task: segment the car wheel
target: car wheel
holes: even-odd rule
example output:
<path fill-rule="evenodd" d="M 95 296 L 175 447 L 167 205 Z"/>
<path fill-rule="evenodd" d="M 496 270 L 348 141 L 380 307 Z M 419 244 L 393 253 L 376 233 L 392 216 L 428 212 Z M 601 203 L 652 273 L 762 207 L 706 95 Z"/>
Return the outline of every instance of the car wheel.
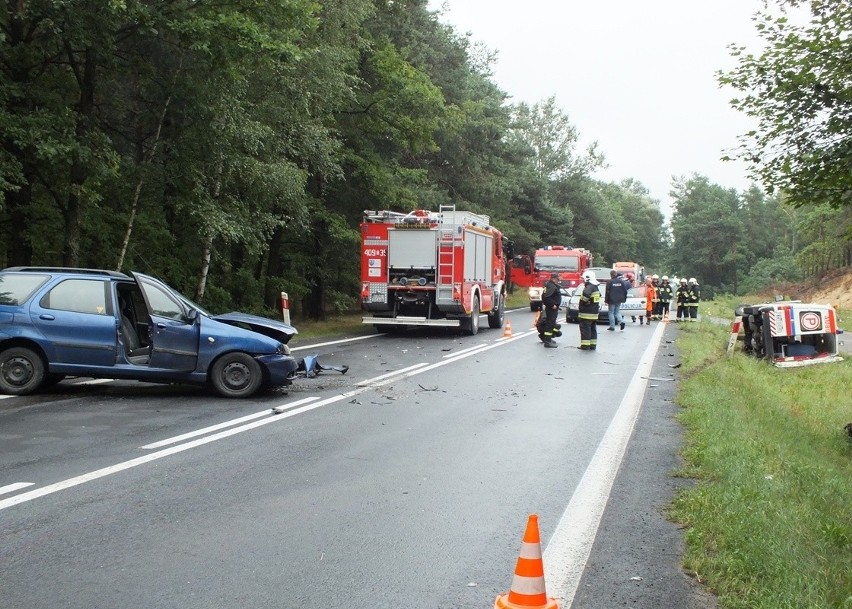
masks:
<path fill-rule="evenodd" d="M 261 366 L 254 358 L 245 353 L 237 352 L 223 355 L 212 365 L 210 381 L 215 390 L 222 396 L 232 398 L 243 398 L 251 396 L 263 386 L 264 381 Z"/>
<path fill-rule="evenodd" d="M 42 359 L 35 351 L 24 347 L 12 347 L 0 353 L 0 391 L 7 394 L 24 395 L 32 393 L 41 386 L 45 378 L 45 365 Z"/>

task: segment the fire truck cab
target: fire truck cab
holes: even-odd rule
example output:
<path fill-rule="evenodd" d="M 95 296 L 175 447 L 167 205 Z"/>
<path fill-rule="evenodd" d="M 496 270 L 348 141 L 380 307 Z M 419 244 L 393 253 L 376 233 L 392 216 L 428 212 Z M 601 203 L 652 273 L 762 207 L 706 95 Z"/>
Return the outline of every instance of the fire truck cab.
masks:
<path fill-rule="evenodd" d="M 507 284 L 502 233 L 491 225 L 488 216 L 455 210 L 455 206 L 441 206 L 438 212 L 416 210 L 408 213 L 365 210 L 361 227 L 361 309 L 371 314 L 362 318 L 363 323 L 372 324 L 380 331 L 407 326 L 455 326 L 472 335 L 479 331 L 480 313 L 487 313 L 489 328 L 499 328 L 503 325 Z"/>
<path fill-rule="evenodd" d="M 548 245 L 536 250 L 534 256 L 534 279 L 528 291 L 531 311 L 540 311 L 542 307 L 542 296 L 545 284 L 553 272 L 558 273 L 560 283 L 563 287 L 570 288 L 580 285 L 582 281 L 582 274 L 588 267 L 592 266 L 592 253 L 583 248 L 574 248 L 570 246 Z"/>
<path fill-rule="evenodd" d="M 836 313 L 833 307 L 828 305 L 804 303 L 797 301 L 782 301 L 774 303 L 750 305 L 743 305 L 737 308 L 737 316 L 741 318 L 744 335 L 744 352 L 768 360 L 778 367 L 794 367 L 843 360 L 838 354 L 837 335 L 843 331 L 837 328 Z"/>

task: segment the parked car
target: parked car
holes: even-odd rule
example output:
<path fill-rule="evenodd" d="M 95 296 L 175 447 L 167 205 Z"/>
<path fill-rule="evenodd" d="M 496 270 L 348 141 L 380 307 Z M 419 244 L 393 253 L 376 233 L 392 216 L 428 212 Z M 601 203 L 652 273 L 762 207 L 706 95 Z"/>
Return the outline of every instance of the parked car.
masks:
<path fill-rule="evenodd" d="M 588 267 L 587 270 L 593 272 L 596 278 L 599 283 L 603 284 L 607 283 L 612 278 L 610 273 L 612 269 L 609 267 Z"/>
<path fill-rule="evenodd" d="M 620 309 L 624 318 L 629 318 L 635 323 L 637 319 L 643 324 L 646 312 L 646 298 L 645 293 L 647 289 L 643 286 L 629 289 L 626 302 L 621 305 Z"/>
<path fill-rule="evenodd" d="M 246 398 L 263 388 L 290 385 L 300 364 L 290 354 L 287 343 L 298 331 L 283 322 L 237 312 L 214 316 L 158 279 L 139 273 L 126 274 L 107 270 L 35 267 L 12 267 L 0 271 L 0 393 L 25 395 L 70 376 L 140 380 L 151 382 L 209 384 L 223 397 Z"/>
<path fill-rule="evenodd" d="M 579 300 L 584 288 L 584 284 L 572 289 L 574 290 L 568 300 L 566 308 L 566 322 L 571 323 L 579 323 Z M 604 301 L 606 290 L 606 283 L 601 283 L 597 286 L 601 294 L 600 305 L 600 309 L 598 317 L 598 322 L 608 323 L 608 308 Z"/>

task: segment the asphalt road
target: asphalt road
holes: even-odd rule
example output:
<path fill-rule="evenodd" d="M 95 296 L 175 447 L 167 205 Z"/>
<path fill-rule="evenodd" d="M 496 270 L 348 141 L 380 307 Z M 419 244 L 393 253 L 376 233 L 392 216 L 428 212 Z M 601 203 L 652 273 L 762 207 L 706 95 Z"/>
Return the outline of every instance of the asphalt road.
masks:
<path fill-rule="evenodd" d="M 660 513 L 681 481 L 671 477 L 681 436 L 672 399 L 676 386 L 675 326 L 630 326 L 622 333 L 601 331 L 598 352 L 579 352 L 577 326 L 565 325 L 561 349 L 543 349 L 530 329 L 532 314 L 520 310 L 508 316 L 515 330 L 510 340 L 487 328 L 474 338 L 443 331 L 417 331 L 310 348 L 326 363 L 350 365 L 347 376 L 332 372 L 298 382 L 291 390 L 238 401 L 224 400 L 202 390 L 129 383 L 62 384 L 49 394 L 0 401 L 0 605 L 1 609 L 123 607 L 168 609 L 368 606 L 418 608 L 493 607 L 495 595 L 508 593 L 528 514 L 538 513 L 548 591 L 564 607 L 707 607 L 712 600 L 679 569 L 680 533 Z"/>

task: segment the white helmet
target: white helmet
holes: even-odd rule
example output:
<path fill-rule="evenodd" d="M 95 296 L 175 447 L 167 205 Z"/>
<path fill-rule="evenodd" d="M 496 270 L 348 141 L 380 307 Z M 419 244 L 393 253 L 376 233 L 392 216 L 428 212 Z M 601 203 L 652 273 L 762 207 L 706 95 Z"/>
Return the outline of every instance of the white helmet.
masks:
<path fill-rule="evenodd" d="M 659 276 L 657 274 L 653 274 L 652 277 L 652 279 L 659 279 Z"/>
<path fill-rule="evenodd" d="M 662 281 L 669 281 L 669 277 L 666 275 L 665 274 L 662 278 Z"/>
<path fill-rule="evenodd" d="M 597 285 L 598 282 L 594 273 L 587 270 L 582 274 L 582 278 L 584 282 L 588 282 Z"/>
<path fill-rule="evenodd" d="M 697 282 L 695 278 L 690 278 L 688 282 L 689 284 L 693 285 L 697 284 Z"/>

